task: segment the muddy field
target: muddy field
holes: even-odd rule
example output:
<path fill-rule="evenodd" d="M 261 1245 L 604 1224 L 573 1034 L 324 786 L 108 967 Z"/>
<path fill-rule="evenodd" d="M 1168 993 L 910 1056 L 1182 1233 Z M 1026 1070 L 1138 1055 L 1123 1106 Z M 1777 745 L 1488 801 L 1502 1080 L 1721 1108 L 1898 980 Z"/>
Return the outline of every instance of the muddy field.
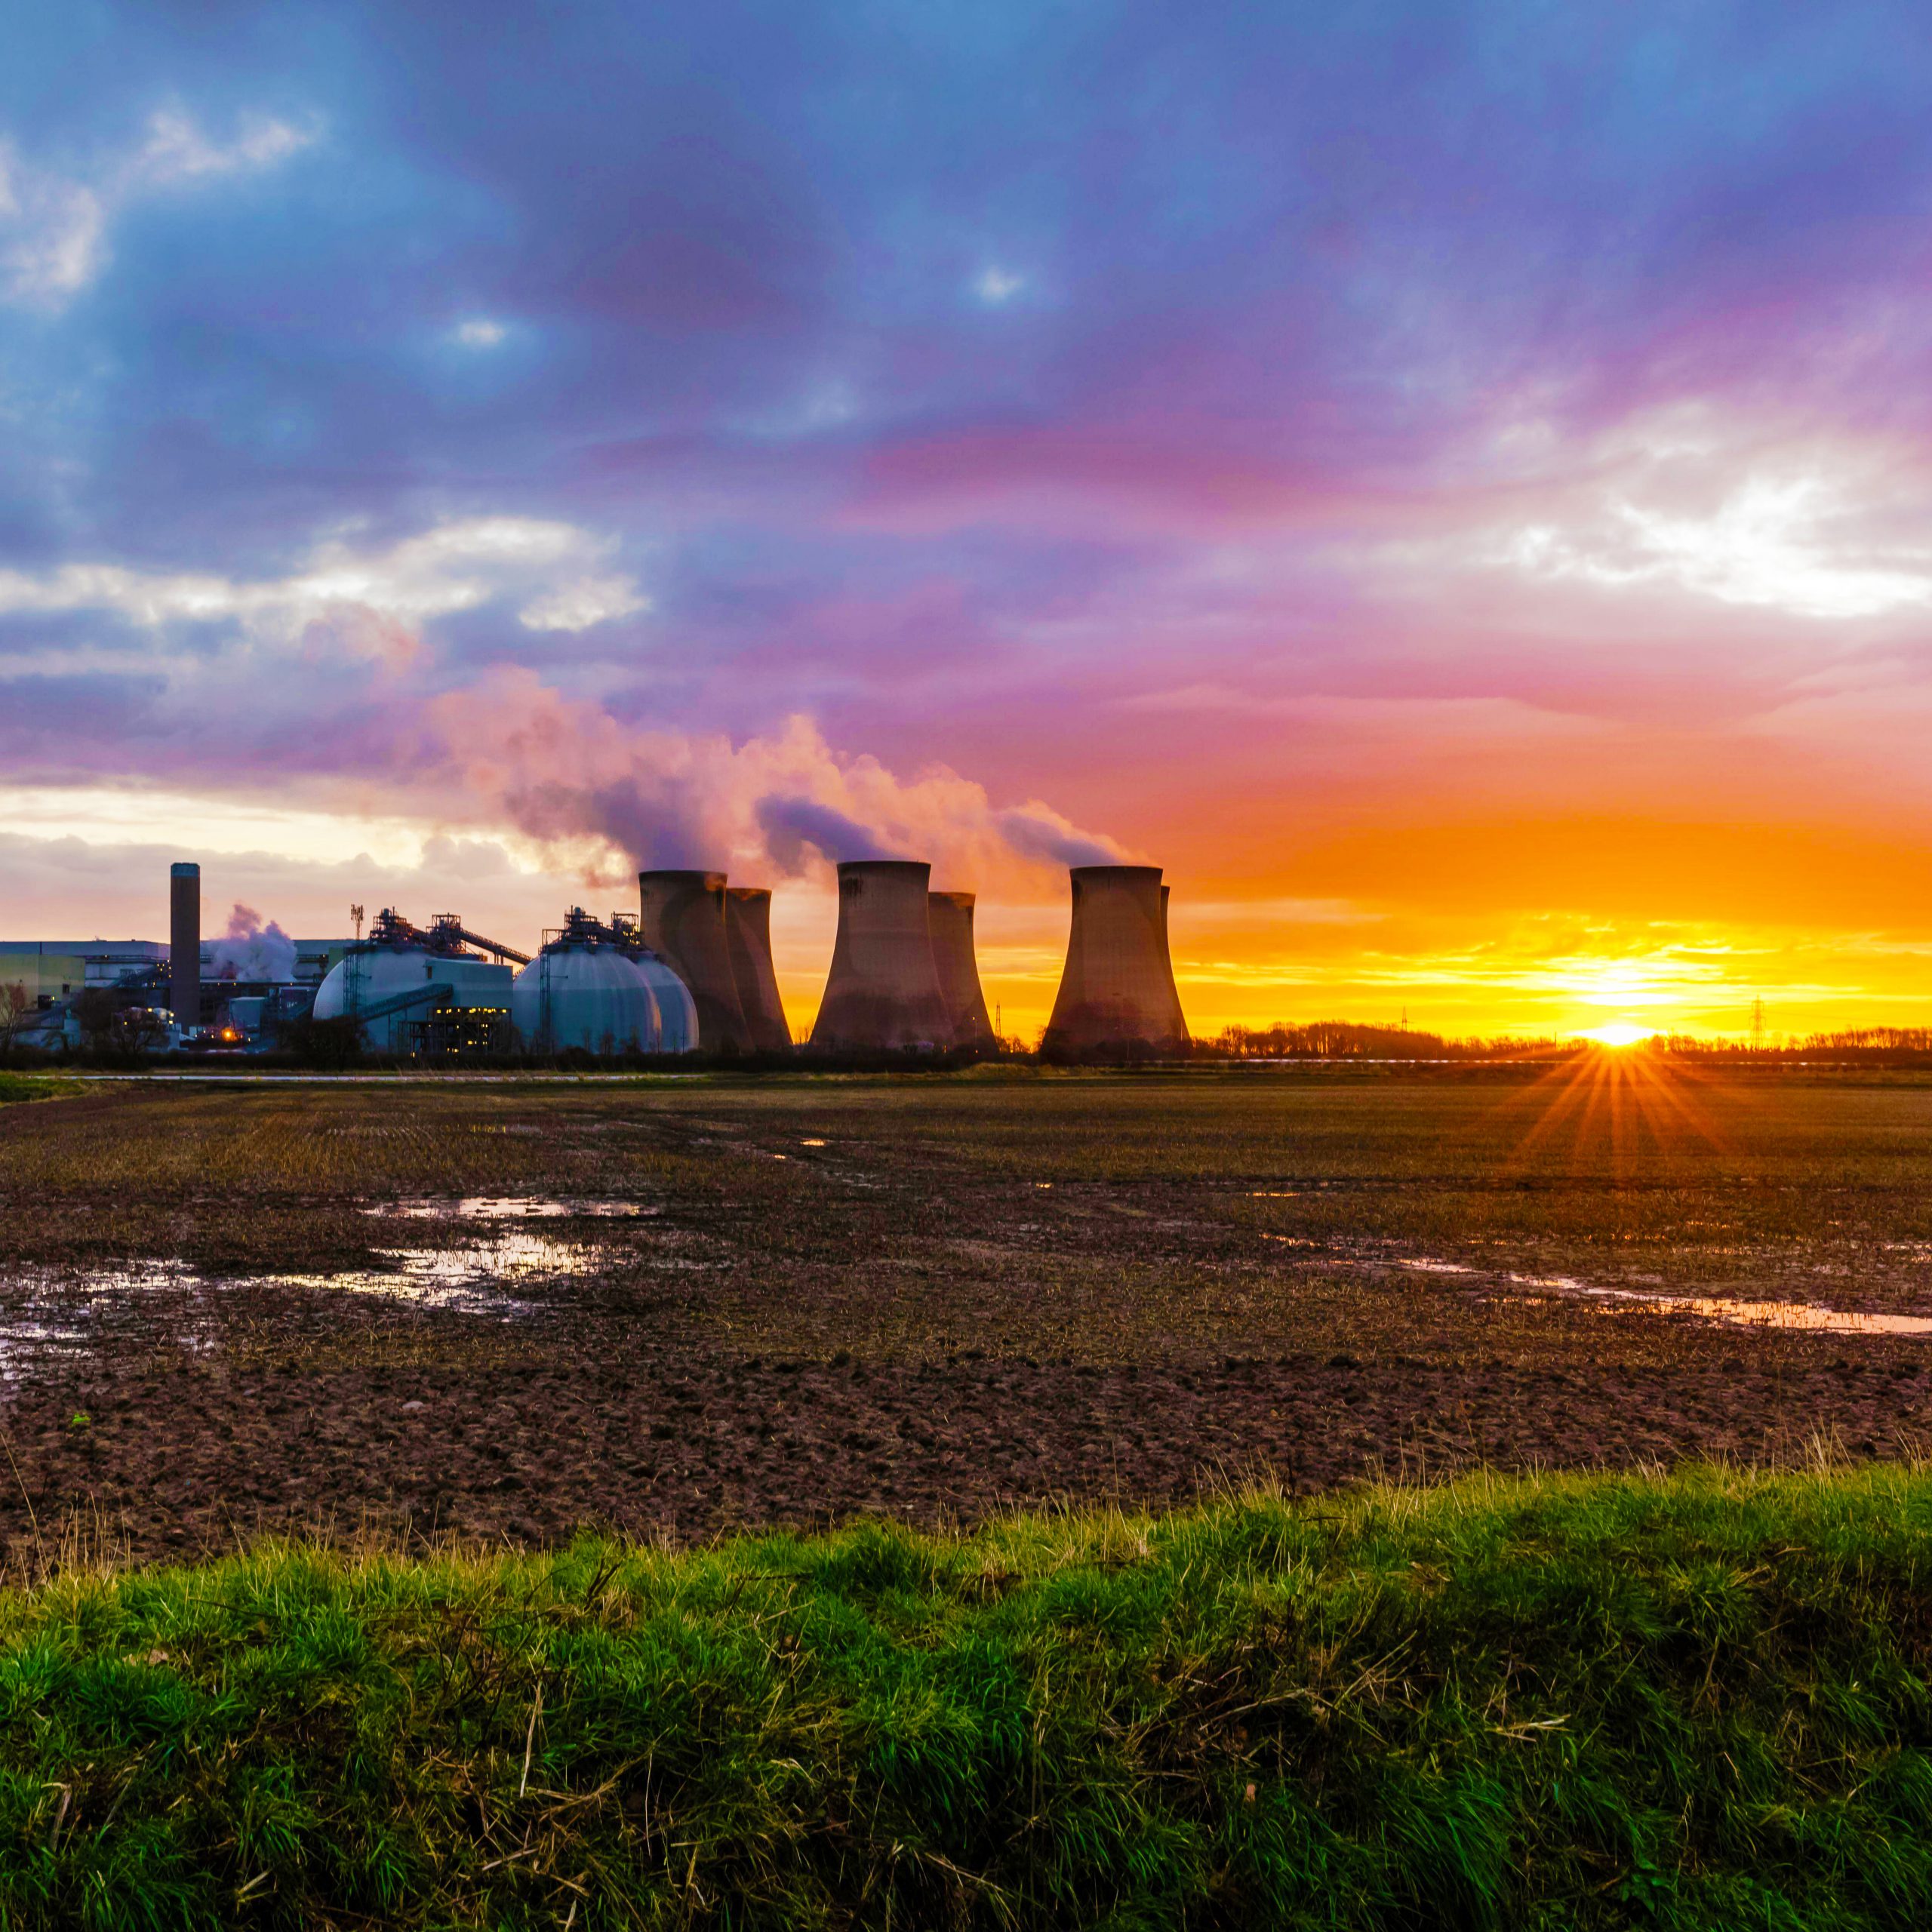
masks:
<path fill-rule="evenodd" d="M 0 1109 L 0 1527 L 16 1563 L 75 1531 L 143 1555 L 189 1552 L 278 1526 L 549 1540 L 588 1521 L 696 1536 L 734 1524 L 885 1512 L 936 1521 L 1059 1497 L 1164 1501 L 1265 1469 L 1303 1490 L 1378 1471 L 1798 1455 L 1820 1437 L 1852 1456 L 1894 1455 L 1932 1429 L 1932 1083 L 1907 1077 L 1818 1073 L 1694 1080 L 1604 1055 L 1561 1069 L 600 1084 L 119 1084 Z"/>

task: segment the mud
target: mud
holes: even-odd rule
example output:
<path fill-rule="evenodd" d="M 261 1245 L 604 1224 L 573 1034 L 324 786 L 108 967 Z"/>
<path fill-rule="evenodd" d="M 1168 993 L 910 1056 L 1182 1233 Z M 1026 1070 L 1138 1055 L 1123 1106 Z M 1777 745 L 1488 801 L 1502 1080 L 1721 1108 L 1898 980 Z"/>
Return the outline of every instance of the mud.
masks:
<path fill-rule="evenodd" d="M 1709 1145 L 1660 1146 L 1632 1172 L 1579 1141 L 1527 1171 L 1494 1090 L 1244 1091 L 1073 1082 L 1016 1092 L 903 1082 L 660 1091 L 130 1095 L 0 1112 L 0 1528 L 10 1563 L 37 1562 L 76 1531 L 138 1557 L 192 1553 L 276 1529 L 554 1541 L 589 1523 L 681 1536 L 873 1513 L 937 1523 L 1061 1500 L 1163 1503 L 1258 1475 L 1309 1492 L 1376 1472 L 1429 1479 L 1475 1464 L 1555 1467 L 1915 1452 L 1932 1432 L 1932 1155 L 1927 1089 L 1734 1097 Z"/>

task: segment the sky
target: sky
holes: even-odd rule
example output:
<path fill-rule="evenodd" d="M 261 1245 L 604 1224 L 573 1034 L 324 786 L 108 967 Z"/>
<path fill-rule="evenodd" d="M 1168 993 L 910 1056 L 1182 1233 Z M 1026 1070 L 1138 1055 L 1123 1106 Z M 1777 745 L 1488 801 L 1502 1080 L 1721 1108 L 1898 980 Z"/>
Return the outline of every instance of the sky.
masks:
<path fill-rule="evenodd" d="M 1044 1023 L 1066 942 L 1068 865 L 1119 857 L 1165 867 L 1177 975 L 1192 1026 L 1397 1017 L 1447 1033 L 1567 1031 L 1617 1023 L 1729 1035 L 1868 1024 L 1932 1025 L 1932 13 L 1911 5 L 1115 5 L 1081 0 L 463 7 L 63 2 L 11 11 L 0 69 L 0 937 L 165 937 L 166 863 L 200 860 L 211 929 L 238 903 L 305 937 L 343 932 L 352 900 L 532 942 L 571 905 L 629 906 L 639 865 L 706 865 L 772 887 L 780 978 L 795 1026 L 808 1025 L 830 952 L 837 859 L 928 858 L 937 885 L 977 891 L 983 975 L 1010 1033 Z"/>

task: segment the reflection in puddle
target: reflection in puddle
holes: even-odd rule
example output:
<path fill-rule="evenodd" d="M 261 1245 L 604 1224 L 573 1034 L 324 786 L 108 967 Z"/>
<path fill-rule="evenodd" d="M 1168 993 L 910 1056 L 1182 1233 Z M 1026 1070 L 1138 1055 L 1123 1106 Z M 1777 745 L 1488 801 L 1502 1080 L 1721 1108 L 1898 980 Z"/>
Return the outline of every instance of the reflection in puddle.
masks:
<path fill-rule="evenodd" d="M 1665 1315 L 1682 1315 L 1734 1325 L 1814 1333 L 1932 1337 L 1932 1317 L 1838 1310 L 1808 1303 L 1749 1300 L 1598 1286 L 1568 1275 L 1532 1275 L 1509 1272 L 1493 1275 L 1470 1266 L 1423 1257 L 1401 1259 L 1396 1265 L 1408 1269 L 1439 1274 L 1482 1277 L 1516 1287 L 1541 1291 L 1549 1296 L 1614 1304 L 1601 1309 L 1606 1314 L 1639 1310 Z M 1534 1306 L 1543 1297 L 1526 1297 Z"/>
<path fill-rule="evenodd" d="M 141 1331 L 195 1353 L 209 1353 L 219 1345 L 211 1305 L 216 1299 L 260 1289 L 374 1296 L 423 1308 L 512 1320 L 531 1312 L 531 1304 L 505 1292 L 505 1287 L 573 1278 L 601 1266 L 605 1251 L 596 1245 L 563 1242 L 531 1232 L 509 1232 L 449 1250 L 380 1249 L 376 1254 L 392 1267 L 208 1277 L 183 1261 L 143 1260 L 77 1269 L 38 1269 L 14 1274 L 0 1284 L 0 1383 L 15 1381 L 32 1362 L 64 1357 L 97 1346 L 111 1332 Z"/>
<path fill-rule="evenodd" d="M 578 1217 L 632 1218 L 660 1214 L 660 1208 L 629 1200 L 535 1195 L 532 1196 L 405 1198 L 367 1207 L 361 1211 L 372 1217 L 434 1220 L 470 1220 L 497 1221 Z"/>
<path fill-rule="evenodd" d="M 1671 1295 L 1586 1286 L 1558 1278 L 1536 1284 L 1564 1294 L 1641 1305 L 1658 1312 L 1686 1315 L 1737 1324 L 1843 1334 L 1932 1335 L 1932 1318 L 1835 1310 L 1808 1303 L 1745 1301 L 1718 1297 Z"/>

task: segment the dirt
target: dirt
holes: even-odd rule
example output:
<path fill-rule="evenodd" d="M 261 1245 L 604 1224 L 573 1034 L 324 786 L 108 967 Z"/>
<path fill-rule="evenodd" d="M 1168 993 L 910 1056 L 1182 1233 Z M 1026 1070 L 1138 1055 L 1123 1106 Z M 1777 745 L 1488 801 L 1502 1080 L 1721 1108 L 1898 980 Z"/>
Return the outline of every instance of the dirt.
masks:
<path fill-rule="evenodd" d="M 1474 1463 L 1558 1467 L 1801 1455 L 1821 1435 L 1853 1457 L 1905 1454 L 1932 1430 L 1932 1340 L 1752 1328 L 1579 1298 L 1552 1282 L 1932 1315 L 1925 1219 L 1932 1088 L 1865 1083 L 1697 1097 L 1714 1124 L 1708 1137 L 1567 1136 L 1525 1164 L 1518 1103 L 1489 1083 L 1398 1084 L 783 1083 L 632 1090 L 124 1094 L 0 1111 L 0 1534 L 17 1564 L 82 1531 L 140 1557 L 195 1552 L 269 1529 L 365 1529 L 546 1543 L 589 1523 L 682 1535 L 873 1513 L 937 1522 L 1063 1499 L 1163 1503 L 1258 1474 L 1311 1491 L 1376 1472 L 1430 1478 Z M 425 1300 L 412 1286 L 448 1275 L 460 1289 Z"/>

